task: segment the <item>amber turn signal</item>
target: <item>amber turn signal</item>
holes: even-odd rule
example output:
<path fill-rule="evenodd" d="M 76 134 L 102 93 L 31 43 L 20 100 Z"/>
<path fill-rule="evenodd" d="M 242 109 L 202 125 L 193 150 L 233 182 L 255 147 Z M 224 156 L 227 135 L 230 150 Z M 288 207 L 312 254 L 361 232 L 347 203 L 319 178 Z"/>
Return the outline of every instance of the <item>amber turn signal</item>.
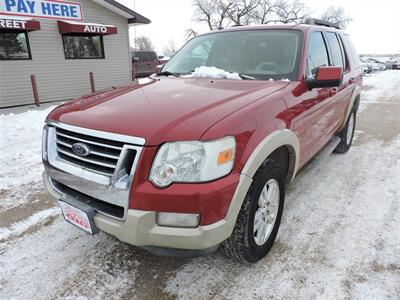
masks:
<path fill-rule="evenodd" d="M 233 153 L 233 148 L 226 150 L 219 153 L 218 156 L 218 164 L 220 165 L 228 162 L 233 160 L 233 156 L 234 152 Z"/>

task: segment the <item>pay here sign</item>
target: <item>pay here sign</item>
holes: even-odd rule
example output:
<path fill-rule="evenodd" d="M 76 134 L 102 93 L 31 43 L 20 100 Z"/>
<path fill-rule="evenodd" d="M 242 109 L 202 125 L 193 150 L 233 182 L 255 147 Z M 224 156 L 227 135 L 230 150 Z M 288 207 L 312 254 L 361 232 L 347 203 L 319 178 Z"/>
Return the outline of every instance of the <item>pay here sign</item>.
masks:
<path fill-rule="evenodd" d="M 64 20 L 70 20 L 83 21 L 82 5 L 78 2 L 61 1 L 53 0 L 0 0 L 0 15 L 6 15 L 23 16 L 45 18 L 57 19 Z"/>

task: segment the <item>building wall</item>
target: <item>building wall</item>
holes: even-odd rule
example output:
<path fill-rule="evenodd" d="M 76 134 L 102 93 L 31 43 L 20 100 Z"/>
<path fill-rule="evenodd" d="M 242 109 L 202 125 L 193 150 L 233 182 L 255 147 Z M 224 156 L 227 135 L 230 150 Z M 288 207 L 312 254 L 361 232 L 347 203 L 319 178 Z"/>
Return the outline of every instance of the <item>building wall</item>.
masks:
<path fill-rule="evenodd" d="M 0 107 L 3 107 L 34 103 L 30 75 L 36 75 L 40 101 L 45 102 L 75 98 L 91 92 L 89 77 L 89 72 L 93 72 L 97 90 L 131 82 L 131 69 L 127 20 L 116 14 L 89 0 L 78 0 L 83 6 L 84 22 L 102 23 L 117 26 L 119 34 L 103 36 L 105 59 L 65 59 L 61 34 L 59 33 L 57 20 L 39 19 L 41 26 L 41 30 L 28 32 L 32 60 L 11 61 L 0 61 Z"/>

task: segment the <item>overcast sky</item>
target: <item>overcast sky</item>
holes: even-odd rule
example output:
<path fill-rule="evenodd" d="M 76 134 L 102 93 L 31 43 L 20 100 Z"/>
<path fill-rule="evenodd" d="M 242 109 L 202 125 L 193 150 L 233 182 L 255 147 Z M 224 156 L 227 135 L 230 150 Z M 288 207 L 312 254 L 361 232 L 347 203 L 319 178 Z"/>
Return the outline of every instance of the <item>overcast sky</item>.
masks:
<path fill-rule="evenodd" d="M 396 53 L 400 53 L 400 0 L 303 0 L 314 13 L 317 17 L 324 10 L 331 5 L 342 6 L 345 10 L 353 19 L 346 31 L 350 33 L 359 53 L 375 53 L 379 54 Z M 118 1 L 150 19 L 152 23 L 148 25 L 144 25 L 136 26 L 136 30 L 131 28 L 131 44 L 134 38 L 135 30 L 137 36 L 148 36 L 152 40 L 156 47 L 156 51 L 161 53 L 164 46 L 170 39 L 174 40 L 177 46 L 181 46 L 184 42 L 185 29 L 192 28 L 200 32 L 207 32 L 207 26 L 193 22 L 192 18 L 193 14 L 192 0 L 118 0 Z"/>

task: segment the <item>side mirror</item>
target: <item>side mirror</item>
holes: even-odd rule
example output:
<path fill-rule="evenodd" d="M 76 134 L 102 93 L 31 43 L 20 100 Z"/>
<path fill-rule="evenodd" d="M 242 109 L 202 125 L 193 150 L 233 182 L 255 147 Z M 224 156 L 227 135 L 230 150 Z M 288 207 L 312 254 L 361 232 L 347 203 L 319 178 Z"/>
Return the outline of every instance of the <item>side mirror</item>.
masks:
<path fill-rule="evenodd" d="M 319 67 L 317 70 L 314 78 L 310 78 L 306 79 L 306 83 L 309 89 L 325 87 L 337 87 L 341 85 L 343 78 L 343 71 L 342 67 L 328 66 L 322 66 L 324 67 Z"/>
<path fill-rule="evenodd" d="M 159 64 L 161 65 L 157 65 L 155 68 L 155 74 L 158 75 L 160 74 L 162 69 L 164 65 L 165 64 Z"/>

